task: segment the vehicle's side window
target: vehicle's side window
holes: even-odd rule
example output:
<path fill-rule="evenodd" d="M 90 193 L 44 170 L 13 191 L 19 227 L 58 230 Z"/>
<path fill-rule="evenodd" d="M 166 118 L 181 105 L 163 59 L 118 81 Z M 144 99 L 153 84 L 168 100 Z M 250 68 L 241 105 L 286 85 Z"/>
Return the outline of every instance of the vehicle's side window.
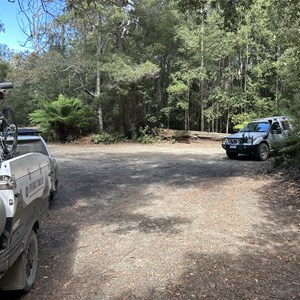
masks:
<path fill-rule="evenodd" d="M 274 122 L 271 127 L 271 130 L 275 130 L 276 131 L 278 129 L 280 129 L 280 126 L 278 122 Z"/>
<path fill-rule="evenodd" d="M 286 120 L 282 121 L 281 122 L 283 129 L 284 130 L 289 130 L 289 122 Z"/>

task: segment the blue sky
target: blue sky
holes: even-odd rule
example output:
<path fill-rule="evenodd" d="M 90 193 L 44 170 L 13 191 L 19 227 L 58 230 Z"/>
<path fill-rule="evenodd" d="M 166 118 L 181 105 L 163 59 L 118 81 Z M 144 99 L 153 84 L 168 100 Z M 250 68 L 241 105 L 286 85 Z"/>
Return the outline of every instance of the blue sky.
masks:
<path fill-rule="evenodd" d="M 21 47 L 19 42 L 24 42 L 26 39 L 24 35 L 20 29 L 18 23 L 18 18 L 20 19 L 19 13 L 19 9 L 17 1 L 13 3 L 6 0 L 0 0 L 0 19 L 3 24 L 5 29 L 5 33 L 1 32 L 0 35 L 0 44 L 5 44 L 11 49 L 15 49 L 19 51 L 23 51 L 28 49 Z"/>
<path fill-rule="evenodd" d="M 22 15 L 19 10 L 18 1 L 12 2 L 7 1 L 9 0 L 0 0 L 0 21 L 4 24 L 5 32 L 0 32 L 0 44 L 4 44 L 8 46 L 11 50 L 22 51 L 29 50 L 33 50 L 29 47 L 32 45 L 28 42 L 28 47 L 22 47 L 22 46 L 26 40 L 26 36 L 22 31 L 19 26 L 18 21 L 22 24 L 21 19 Z M 133 1 L 129 0 L 129 3 L 126 8 L 129 10 L 134 9 L 133 4 L 135 3 Z M 61 5 L 65 1 L 61 0 Z"/>

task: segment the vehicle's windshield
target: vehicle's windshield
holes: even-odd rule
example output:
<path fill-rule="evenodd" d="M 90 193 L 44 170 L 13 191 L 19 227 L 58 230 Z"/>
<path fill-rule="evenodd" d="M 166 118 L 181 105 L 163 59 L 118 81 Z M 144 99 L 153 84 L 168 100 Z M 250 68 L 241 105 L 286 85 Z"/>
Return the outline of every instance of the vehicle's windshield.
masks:
<path fill-rule="evenodd" d="M 267 132 L 269 130 L 270 126 L 269 122 L 250 122 L 240 131 L 243 132 Z"/>

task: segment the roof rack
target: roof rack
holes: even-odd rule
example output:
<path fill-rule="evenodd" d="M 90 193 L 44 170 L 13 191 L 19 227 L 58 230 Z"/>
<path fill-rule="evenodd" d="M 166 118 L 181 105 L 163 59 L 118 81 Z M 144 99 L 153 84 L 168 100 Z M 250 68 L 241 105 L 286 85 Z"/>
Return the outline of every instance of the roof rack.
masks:
<path fill-rule="evenodd" d="M 19 128 L 18 131 L 18 135 L 40 135 L 41 131 L 37 130 L 38 129 L 28 128 Z"/>

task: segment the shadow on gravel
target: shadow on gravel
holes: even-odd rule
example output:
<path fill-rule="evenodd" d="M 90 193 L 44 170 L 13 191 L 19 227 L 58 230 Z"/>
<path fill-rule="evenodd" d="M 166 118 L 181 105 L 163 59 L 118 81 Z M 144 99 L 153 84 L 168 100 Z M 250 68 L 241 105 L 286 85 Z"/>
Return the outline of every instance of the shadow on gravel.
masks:
<path fill-rule="evenodd" d="M 113 300 L 134 299 L 154 300 L 179 299 L 269 299 L 299 299 L 299 270 L 295 264 L 290 264 L 285 261 L 275 257 L 271 252 L 262 255 L 254 252 L 252 253 L 241 253 L 237 255 L 221 254 L 223 255 L 208 255 L 196 253 L 186 253 L 186 270 L 175 284 L 171 283 L 167 284 L 163 289 L 151 289 L 144 293 L 143 297 L 135 295 L 132 290 L 128 290 Z"/>
<path fill-rule="evenodd" d="M 132 198 L 132 193 L 138 194 L 141 201 L 136 203 L 136 205 L 147 205 L 145 200 L 148 196 L 146 191 L 148 186 L 160 185 L 184 189 L 194 185 L 199 185 L 204 189 L 208 189 L 220 180 L 223 182 L 230 181 L 232 177 L 240 176 L 244 176 L 256 178 L 268 166 L 268 162 L 260 162 L 256 161 L 250 156 L 241 156 L 236 160 L 231 160 L 224 156 L 223 157 L 204 155 L 180 154 L 182 155 L 162 154 L 140 153 L 134 157 L 130 154 L 112 154 L 98 159 L 91 156 L 90 158 L 82 157 L 78 158 L 74 157 L 74 161 L 66 163 L 62 162 L 61 167 L 62 178 L 60 182 L 60 201 L 51 206 L 52 211 L 75 204 L 77 200 L 83 198 L 91 200 L 96 199 L 99 207 L 104 207 L 111 204 L 125 202 Z"/>
<path fill-rule="evenodd" d="M 170 283 L 159 289 L 150 289 L 141 297 L 129 289 L 113 300 L 134 299 L 154 300 L 159 299 L 163 300 L 172 299 L 274 299 L 300 299 L 300 262 L 299 258 L 300 232 L 300 184 L 299 180 L 288 179 L 278 174 L 273 177 L 273 181 L 256 192 L 260 195 L 264 195 L 259 203 L 266 216 L 266 223 L 257 226 L 255 234 L 244 238 L 245 247 L 240 247 L 240 251 L 235 255 L 226 253 L 218 255 L 211 255 L 194 252 L 187 252 L 185 259 L 186 270 L 181 275 L 176 283 Z"/>
<path fill-rule="evenodd" d="M 92 226 L 96 224 L 115 225 L 113 232 L 122 235 L 137 231 L 147 234 L 152 233 L 180 234 L 180 226 L 191 223 L 189 219 L 177 217 L 155 217 L 135 212 L 138 208 L 150 206 L 153 202 L 162 200 L 149 191 L 149 187 L 159 189 L 166 188 L 187 189 L 196 185 L 205 190 L 221 182 L 231 184 L 231 178 L 238 176 L 256 177 L 267 164 L 242 157 L 236 160 L 210 155 L 183 155 L 140 153 L 136 154 L 122 153 L 97 157 L 75 156 L 68 160 L 60 159 L 61 171 L 59 190 L 54 200 L 51 204 L 50 217 L 45 223 L 40 235 L 40 249 L 39 274 L 35 287 L 24 299 L 68 299 L 68 294 L 56 294 L 56 287 L 67 290 L 72 279 L 73 260 L 78 247 L 78 231 L 83 226 Z M 255 252 L 237 253 L 237 255 L 204 255 L 197 253 L 186 253 L 186 270 L 181 276 L 177 283 L 168 285 L 162 290 L 151 290 L 142 297 L 131 294 L 130 290 L 124 292 L 118 299 L 253 299 L 277 299 L 269 296 L 275 295 L 280 298 L 278 293 L 278 285 L 286 280 L 290 281 L 290 293 L 296 296 L 295 289 L 300 287 L 292 284 L 296 269 L 290 273 L 285 261 L 278 259 L 273 260 L 273 253 L 267 251 L 264 256 L 257 256 Z M 105 295 L 99 296 L 95 295 L 94 299 L 106 299 Z M 273 266 L 278 268 L 274 275 L 270 275 L 274 271 Z M 80 299 L 75 297 L 70 299 Z"/>
<path fill-rule="evenodd" d="M 257 228 L 256 244 L 266 248 L 271 246 L 275 256 L 288 264 L 293 263 L 297 265 L 298 271 L 294 279 L 294 281 L 298 282 L 298 290 L 300 295 L 300 212 L 300 179 L 296 180 L 274 171 L 272 177 L 274 180 L 269 184 L 264 186 L 261 190 L 257 191 L 260 194 L 265 196 L 261 198 L 259 203 L 261 210 L 265 212 L 266 222 L 263 226 Z"/>
<path fill-rule="evenodd" d="M 115 224 L 119 224 L 118 229 L 112 231 L 115 233 L 120 234 L 127 234 L 132 231 L 139 231 L 146 234 L 155 233 L 161 233 L 176 234 L 180 232 L 178 226 L 183 225 L 190 223 L 190 220 L 183 218 L 176 217 L 160 218 L 156 218 L 150 217 L 146 215 L 140 214 L 130 214 L 125 212 L 123 213 L 114 213 L 101 217 L 101 222 L 106 225 Z"/>

